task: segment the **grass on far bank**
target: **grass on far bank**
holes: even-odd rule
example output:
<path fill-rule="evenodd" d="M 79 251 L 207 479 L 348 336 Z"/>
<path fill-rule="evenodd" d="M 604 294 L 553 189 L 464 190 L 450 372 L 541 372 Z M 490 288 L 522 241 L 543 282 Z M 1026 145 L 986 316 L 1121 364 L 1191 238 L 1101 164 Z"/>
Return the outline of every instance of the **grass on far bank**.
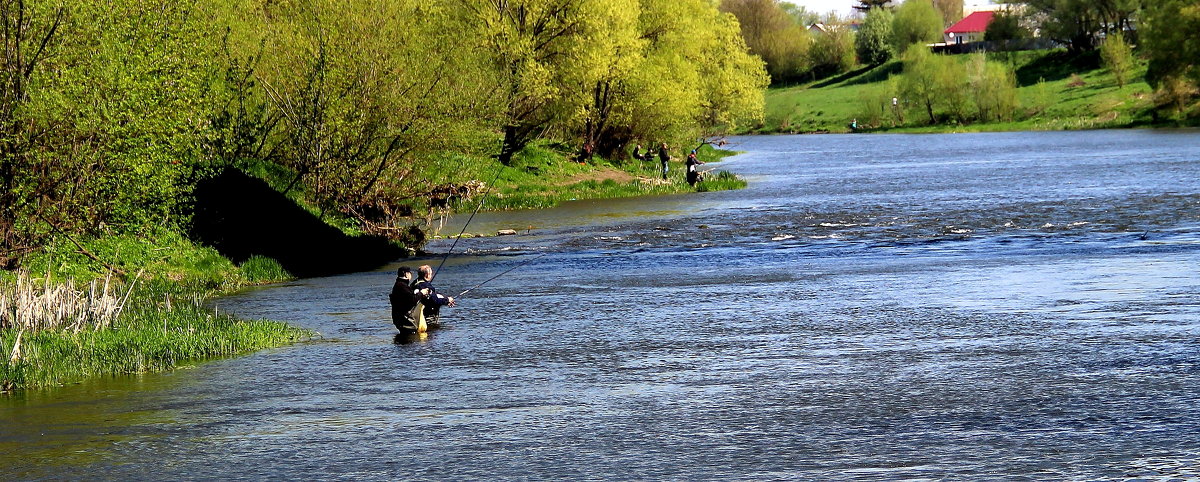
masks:
<path fill-rule="evenodd" d="M 737 189 L 746 187 L 745 181 L 729 173 L 710 172 L 705 181 L 694 187 L 687 184 L 684 175 L 684 155 L 673 151 L 667 179 L 663 181 L 658 160 L 645 161 L 633 160 L 607 160 L 596 157 L 585 163 L 572 162 L 565 151 L 550 143 L 539 143 L 528 147 L 515 156 L 511 166 L 503 166 L 493 159 L 453 157 L 447 159 L 433 172 L 433 177 L 451 179 L 475 178 L 489 184 L 495 178 L 495 184 L 489 191 L 482 209 L 493 211 L 552 207 L 566 201 Z M 730 151 L 720 150 L 706 144 L 697 148 L 697 157 L 703 162 L 716 162 L 734 153 Z M 478 198 L 461 201 L 454 209 L 461 212 L 474 210 L 478 202 Z"/>
<path fill-rule="evenodd" d="M 1003 122 L 928 125 L 925 117 L 913 112 L 906 113 L 903 121 L 894 115 L 886 117 L 880 127 L 868 130 L 898 132 L 954 132 L 1085 129 L 1125 127 L 1154 124 L 1148 111 L 1153 101 L 1152 90 L 1144 80 L 1145 64 L 1140 62 L 1125 86 L 1120 88 L 1112 75 L 1100 67 L 1096 58 L 1070 56 L 1062 49 L 988 54 L 989 60 L 1009 62 L 1017 75 L 1019 106 L 1012 120 Z M 849 123 L 857 117 L 862 123 L 867 99 L 891 97 L 880 93 L 887 88 L 889 76 L 901 74 L 902 68 L 897 60 L 880 66 L 862 69 L 834 78 L 799 86 L 770 89 L 767 94 L 765 123 L 750 133 L 791 133 L 850 132 Z M 970 58 L 966 55 L 957 55 L 964 63 Z"/>

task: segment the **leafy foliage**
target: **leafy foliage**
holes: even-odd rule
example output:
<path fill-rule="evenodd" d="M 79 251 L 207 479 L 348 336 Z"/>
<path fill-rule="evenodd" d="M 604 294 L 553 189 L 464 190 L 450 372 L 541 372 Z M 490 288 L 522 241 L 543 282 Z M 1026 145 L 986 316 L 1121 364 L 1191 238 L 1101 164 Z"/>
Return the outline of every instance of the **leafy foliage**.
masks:
<path fill-rule="evenodd" d="M 855 48 L 859 59 L 864 63 L 870 65 L 876 65 L 884 63 L 891 59 L 893 50 L 891 42 L 893 34 L 892 30 L 893 16 L 890 10 L 880 8 L 870 10 L 867 16 L 855 38 Z"/>
<path fill-rule="evenodd" d="M 191 191 L 198 181 L 229 167 L 265 173 L 279 181 L 276 186 L 329 220 L 360 232 L 390 235 L 403 233 L 436 194 L 471 180 L 465 177 L 435 179 L 429 173 L 450 151 L 470 160 L 493 154 L 506 161 L 529 141 L 552 137 L 581 151 L 581 158 L 619 153 L 630 139 L 651 137 L 676 143 L 761 120 L 765 74 L 762 61 L 748 52 L 735 20 L 705 0 L 554 0 L 425 2 L 416 0 L 183 0 L 82 0 L 78 2 L 0 2 L 0 38 L 5 44 L 0 80 L 0 267 L 9 267 L 54 240 L 136 233 L 158 225 L 182 230 L 189 221 Z"/>
<path fill-rule="evenodd" d="M 858 62 L 856 55 L 854 39 L 855 34 L 847 28 L 835 28 L 817 37 L 811 51 L 814 76 L 820 77 L 847 72 L 853 69 Z"/>
<path fill-rule="evenodd" d="M 896 9 L 893 25 L 893 44 L 898 52 L 903 53 L 913 44 L 925 44 L 938 41 L 942 38 L 943 24 L 942 16 L 933 5 L 930 0 L 907 0 Z"/>
<path fill-rule="evenodd" d="M 812 40 L 806 26 L 796 14 L 789 13 L 788 8 L 804 8 L 774 0 L 727 0 L 720 3 L 720 11 L 731 13 L 737 17 L 742 35 L 751 52 L 762 58 L 772 79 L 776 83 L 795 79 L 808 71 L 808 53 Z"/>
<path fill-rule="evenodd" d="M 1023 17 L 1015 12 L 1007 10 L 996 11 L 984 34 L 984 40 L 998 45 L 1002 50 L 1014 41 L 1025 39 L 1030 37 L 1031 33 L 1023 24 Z"/>
<path fill-rule="evenodd" d="M 943 19 L 943 24 L 948 27 L 963 18 L 963 12 L 964 0 L 933 0 L 933 4 L 941 14 Z"/>
<path fill-rule="evenodd" d="M 1161 1 L 1127 0 L 1029 0 L 1025 2 L 1028 14 L 1032 16 L 1039 27 L 1042 35 L 1067 45 L 1071 51 L 1076 52 L 1095 49 L 1101 32 L 1112 32 L 1133 31 L 1133 20 L 1143 3 L 1149 5 Z"/>
<path fill-rule="evenodd" d="M 1149 61 L 1146 80 L 1157 89 L 1156 94 L 1160 108 L 1178 113 L 1185 112 L 1200 94 L 1200 41 L 1194 33 L 1200 28 L 1200 3 L 1195 0 L 1160 0 L 1147 3 L 1144 14 L 1145 33 L 1141 37 L 1141 46 L 1148 52 Z M 1192 116 L 1200 116 L 1196 109 L 1191 109 Z"/>
<path fill-rule="evenodd" d="M 1123 34 L 1117 32 L 1109 35 L 1101 42 L 1100 49 L 1101 58 L 1105 67 L 1114 77 L 1119 87 L 1123 87 L 1128 83 L 1130 71 L 1133 67 L 1134 61 L 1131 47 L 1126 42 Z"/>

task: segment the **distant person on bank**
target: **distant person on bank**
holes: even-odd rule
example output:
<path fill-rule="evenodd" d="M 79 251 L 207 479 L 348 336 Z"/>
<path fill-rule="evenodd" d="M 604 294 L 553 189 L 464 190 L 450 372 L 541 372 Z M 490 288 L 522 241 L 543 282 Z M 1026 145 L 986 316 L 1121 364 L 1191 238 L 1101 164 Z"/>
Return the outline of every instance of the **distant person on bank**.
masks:
<path fill-rule="evenodd" d="M 665 142 L 661 144 L 659 149 L 658 156 L 661 164 L 662 172 L 662 179 L 666 181 L 667 177 L 670 156 L 668 150 L 668 146 Z"/>

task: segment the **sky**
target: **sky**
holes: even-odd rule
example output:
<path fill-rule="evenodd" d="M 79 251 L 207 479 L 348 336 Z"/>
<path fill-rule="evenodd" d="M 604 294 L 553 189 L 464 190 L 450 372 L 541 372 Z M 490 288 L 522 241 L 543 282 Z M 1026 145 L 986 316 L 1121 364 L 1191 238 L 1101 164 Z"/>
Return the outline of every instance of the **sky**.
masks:
<path fill-rule="evenodd" d="M 807 11 L 823 14 L 831 11 L 835 11 L 844 16 L 850 14 L 852 10 L 851 6 L 859 3 L 854 0 L 784 0 L 784 1 L 806 7 Z M 964 5 L 967 6 L 989 4 L 990 0 L 964 0 Z"/>

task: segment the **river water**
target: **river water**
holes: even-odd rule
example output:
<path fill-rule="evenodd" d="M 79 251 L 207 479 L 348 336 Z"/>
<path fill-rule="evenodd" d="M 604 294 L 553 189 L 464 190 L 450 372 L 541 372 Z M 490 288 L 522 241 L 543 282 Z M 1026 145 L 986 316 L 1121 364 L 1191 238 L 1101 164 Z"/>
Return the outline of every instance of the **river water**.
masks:
<path fill-rule="evenodd" d="M 218 308 L 246 316 L 284 320 L 322 332 L 322 340 L 160 374 L 114 378 L 0 398 L 0 464 L 16 478 L 291 479 L 306 477 L 370 479 L 973 479 L 1167 479 L 1200 477 L 1200 162 L 1200 131 L 1114 131 L 935 135 L 839 135 L 736 138 L 734 148 L 745 153 L 717 165 L 749 180 L 747 190 L 568 204 L 552 210 L 478 215 L 470 232 L 517 227 L 521 235 L 461 240 L 436 282 L 452 295 L 513 267 L 518 269 L 473 291 L 445 313 L 445 328 L 418 340 L 395 338 L 386 302 L 393 269 L 287 283 L 219 300 Z M 451 243 L 437 240 L 429 249 L 445 251 Z"/>

